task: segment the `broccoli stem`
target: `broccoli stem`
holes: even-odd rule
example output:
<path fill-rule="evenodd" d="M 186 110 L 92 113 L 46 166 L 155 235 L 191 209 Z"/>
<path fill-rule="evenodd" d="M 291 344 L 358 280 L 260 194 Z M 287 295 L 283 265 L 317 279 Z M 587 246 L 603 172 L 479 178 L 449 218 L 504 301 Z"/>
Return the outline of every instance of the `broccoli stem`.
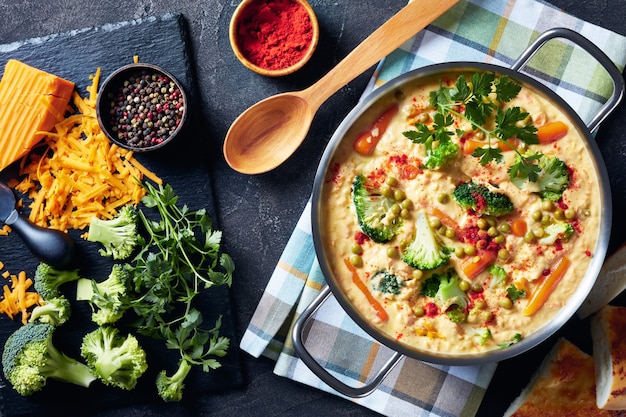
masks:
<path fill-rule="evenodd" d="M 46 365 L 41 369 L 41 373 L 46 376 L 65 382 L 72 383 L 84 387 L 88 387 L 96 378 L 91 372 L 88 366 L 62 353 L 53 345 L 51 341 L 48 341 L 47 356 Z"/>

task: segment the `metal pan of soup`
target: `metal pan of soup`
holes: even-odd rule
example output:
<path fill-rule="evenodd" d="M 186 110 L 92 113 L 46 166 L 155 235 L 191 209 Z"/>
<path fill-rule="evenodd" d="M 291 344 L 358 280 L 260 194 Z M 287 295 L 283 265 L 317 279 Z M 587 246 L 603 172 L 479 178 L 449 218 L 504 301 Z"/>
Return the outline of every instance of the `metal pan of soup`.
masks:
<path fill-rule="evenodd" d="M 319 377 L 346 396 L 369 395 L 403 355 L 433 363 L 451 365 L 467 365 L 503 360 L 524 352 L 550 337 L 574 314 L 591 290 L 605 257 L 610 233 L 612 212 L 607 172 L 592 133 L 620 102 L 625 86 L 620 72 L 600 49 L 575 32 L 558 28 L 542 34 L 510 68 L 480 63 L 458 62 L 432 65 L 409 72 L 381 86 L 352 110 L 333 135 L 325 151 L 315 178 L 312 200 L 312 220 L 315 249 L 327 286 L 299 319 L 293 333 L 296 352 Z M 356 388 L 345 385 L 324 371 L 305 348 L 302 336 L 307 321 L 331 293 L 354 321 L 372 337 L 396 352 L 371 383 Z M 552 38 L 566 38 L 591 54 L 609 73 L 615 92 L 586 125 L 561 96 L 521 71 L 537 50 Z"/>

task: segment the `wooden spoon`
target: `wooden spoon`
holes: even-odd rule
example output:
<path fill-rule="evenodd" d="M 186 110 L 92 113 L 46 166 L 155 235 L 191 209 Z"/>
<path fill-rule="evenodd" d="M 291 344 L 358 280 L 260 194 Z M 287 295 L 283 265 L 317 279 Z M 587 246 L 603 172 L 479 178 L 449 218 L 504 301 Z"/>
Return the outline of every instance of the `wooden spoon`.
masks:
<path fill-rule="evenodd" d="M 338 90 L 375 64 L 454 5 L 459 0 L 413 0 L 381 26 L 360 44 L 335 67 L 313 85 L 302 91 L 282 93 L 265 99 L 247 109 L 233 122 L 226 135 L 223 150 L 226 161 L 234 170 L 246 174 L 257 174 L 269 171 L 277 167 L 292 155 L 306 137 L 313 118 L 319 107 Z"/>

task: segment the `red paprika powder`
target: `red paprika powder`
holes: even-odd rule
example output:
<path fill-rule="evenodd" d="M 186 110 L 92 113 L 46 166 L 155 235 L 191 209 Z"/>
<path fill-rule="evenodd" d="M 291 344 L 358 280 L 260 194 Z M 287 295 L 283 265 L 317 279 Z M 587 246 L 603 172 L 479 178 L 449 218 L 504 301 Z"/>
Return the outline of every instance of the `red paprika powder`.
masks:
<path fill-rule="evenodd" d="M 238 43 L 241 52 L 250 62 L 259 67 L 270 70 L 278 70 L 290 67 L 299 62 L 307 52 L 313 38 L 313 28 L 310 16 L 302 5 L 293 0 L 257 0 L 250 3 L 242 12 L 241 17 L 237 25 Z"/>

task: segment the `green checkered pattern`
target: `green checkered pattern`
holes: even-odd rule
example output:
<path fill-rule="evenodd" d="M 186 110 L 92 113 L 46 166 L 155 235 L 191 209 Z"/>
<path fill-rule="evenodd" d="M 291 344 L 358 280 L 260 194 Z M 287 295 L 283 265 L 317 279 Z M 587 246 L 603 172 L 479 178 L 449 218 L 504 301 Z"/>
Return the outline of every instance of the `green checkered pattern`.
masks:
<path fill-rule="evenodd" d="M 536 36 L 552 27 L 566 27 L 581 33 L 606 52 L 621 71 L 626 61 L 626 38 L 573 17 L 545 3 L 534 0 L 470 0 L 462 1 L 383 60 L 377 69 L 363 96 L 393 78 L 413 69 L 441 62 L 460 61 L 484 62 L 509 67 Z M 295 355 L 290 336 L 294 321 L 326 284 L 316 259 L 311 234 L 310 203 L 308 203 L 288 242 L 240 344 L 241 349 L 256 357 L 263 355 L 276 360 L 275 373 L 318 389 L 340 395 L 318 379 Z M 367 397 L 349 400 L 387 416 L 474 416 L 497 366 L 494 362 L 478 366 L 438 366 L 405 357 L 373 393 Z M 307 348 L 328 371 L 347 384 L 357 386 L 367 381 L 393 352 L 375 341 L 354 323 L 332 296 L 315 314 L 305 336 Z M 612 92 L 612 83 L 601 67 L 584 52 L 564 41 L 551 41 L 537 53 L 523 71 L 543 82 L 566 100 L 585 122 L 591 119 Z"/>

